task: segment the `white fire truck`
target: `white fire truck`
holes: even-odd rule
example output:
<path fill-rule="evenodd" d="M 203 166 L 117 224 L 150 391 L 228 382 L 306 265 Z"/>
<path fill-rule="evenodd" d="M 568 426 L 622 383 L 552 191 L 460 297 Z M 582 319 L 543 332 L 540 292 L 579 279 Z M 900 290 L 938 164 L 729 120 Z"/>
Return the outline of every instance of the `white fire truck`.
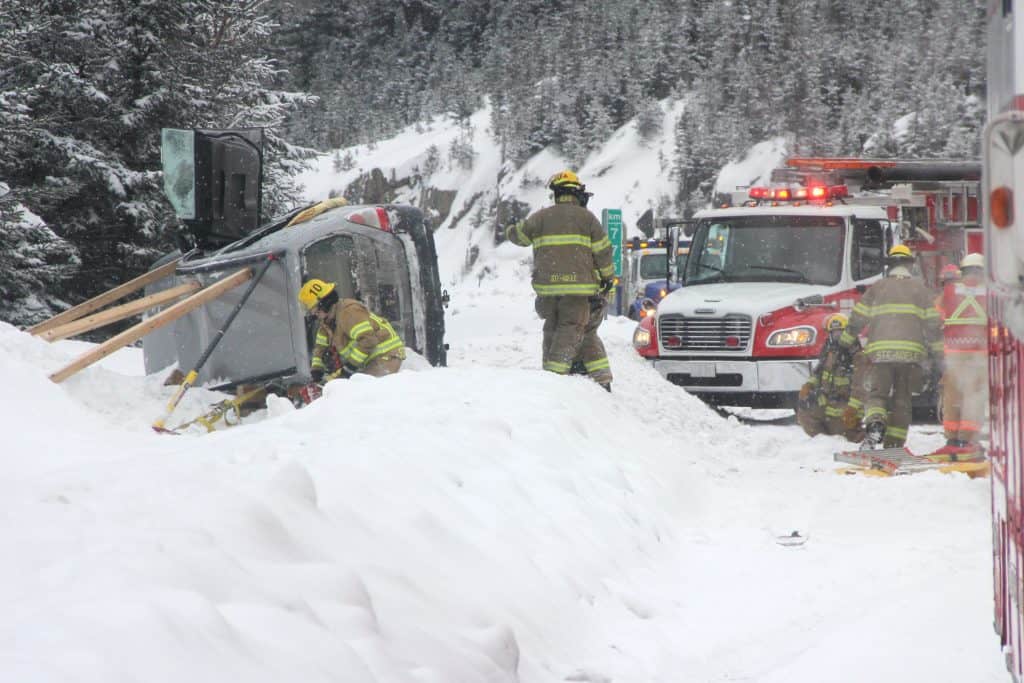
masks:
<path fill-rule="evenodd" d="M 990 424 L 990 456 L 992 464 L 992 491 L 995 611 L 994 624 L 1004 649 L 1008 669 L 1017 683 L 1024 680 L 1024 617 L 1021 606 L 1024 595 L 1024 441 L 1024 228 L 1021 208 L 1024 204 L 1024 15 L 1024 3 L 1012 0 L 990 0 L 988 4 L 988 66 L 987 70 L 988 120 L 983 139 L 984 165 L 984 204 L 988 273 Z"/>
<path fill-rule="evenodd" d="M 749 187 L 740 205 L 700 211 L 688 229 L 693 238 L 680 286 L 658 305 L 657 313 L 642 320 L 634 335 L 634 346 L 666 379 L 715 404 L 791 408 L 824 343 L 821 324 L 833 312 L 849 313 L 867 287 L 882 276 L 885 254 L 894 243 L 907 243 L 918 253 L 920 270 L 926 281 L 936 286 L 942 265 L 958 262 L 968 250 L 980 250 L 982 234 L 978 222 L 979 162 L 876 160 L 841 158 L 791 158 L 772 174 L 772 187 Z"/>

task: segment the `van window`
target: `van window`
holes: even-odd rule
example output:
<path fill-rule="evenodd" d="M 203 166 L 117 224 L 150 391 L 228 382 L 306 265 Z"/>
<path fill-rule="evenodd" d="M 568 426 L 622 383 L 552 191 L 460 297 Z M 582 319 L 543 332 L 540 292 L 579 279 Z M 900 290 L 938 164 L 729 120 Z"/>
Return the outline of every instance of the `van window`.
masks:
<path fill-rule="evenodd" d="M 885 243 L 883 230 L 880 220 L 860 220 L 854 219 L 853 242 L 851 253 L 851 272 L 854 280 L 863 280 L 881 274 L 884 266 L 885 250 Z"/>
<path fill-rule="evenodd" d="M 316 278 L 335 283 L 340 298 L 355 298 L 356 291 L 354 274 L 356 269 L 355 247 L 352 235 L 336 234 L 308 245 L 303 252 L 303 282 L 311 278 Z"/>
<path fill-rule="evenodd" d="M 405 270 L 400 263 L 397 252 L 401 247 L 397 243 L 393 245 L 377 242 L 375 246 L 377 251 L 377 281 L 378 297 L 380 304 L 379 313 L 394 323 L 400 323 L 402 319 L 402 312 L 411 308 L 411 302 L 404 289 L 403 284 L 406 280 L 405 276 Z"/>

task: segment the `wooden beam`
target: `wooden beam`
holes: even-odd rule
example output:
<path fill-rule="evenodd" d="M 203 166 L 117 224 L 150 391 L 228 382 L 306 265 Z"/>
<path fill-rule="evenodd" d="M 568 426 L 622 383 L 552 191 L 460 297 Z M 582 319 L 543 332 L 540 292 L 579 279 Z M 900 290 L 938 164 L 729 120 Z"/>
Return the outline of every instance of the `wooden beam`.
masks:
<path fill-rule="evenodd" d="M 54 383 L 59 383 L 117 350 L 178 319 L 197 308 L 252 278 L 252 270 L 246 267 L 212 284 L 186 299 L 177 303 L 154 316 L 134 326 L 81 355 L 68 365 L 53 373 L 49 377 Z"/>
<path fill-rule="evenodd" d="M 158 281 L 173 274 L 176 269 L 180 258 L 172 261 L 69 309 L 27 329 L 28 334 L 39 335 L 50 329 L 76 320 L 134 292 L 153 282 Z"/>
<path fill-rule="evenodd" d="M 87 332 L 141 313 L 149 309 L 194 293 L 203 287 L 197 282 L 193 281 L 129 302 L 45 331 L 38 336 L 50 342 L 61 340 Z"/>

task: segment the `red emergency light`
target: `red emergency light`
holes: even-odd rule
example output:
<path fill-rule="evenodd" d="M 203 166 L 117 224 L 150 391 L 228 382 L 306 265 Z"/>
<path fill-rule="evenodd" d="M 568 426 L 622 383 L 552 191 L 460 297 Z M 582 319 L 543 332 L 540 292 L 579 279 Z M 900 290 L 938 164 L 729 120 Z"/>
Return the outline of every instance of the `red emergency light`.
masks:
<path fill-rule="evenodd" d="M 803 187 L 777 187 L 773 188 L 763 187 L 751 187 L 748 191 L 748 197 L 753 200 L 792 201 L 825 201 L 849 196 L 849 191 L 846 185 L 825 186 L 821 184 Z"/>

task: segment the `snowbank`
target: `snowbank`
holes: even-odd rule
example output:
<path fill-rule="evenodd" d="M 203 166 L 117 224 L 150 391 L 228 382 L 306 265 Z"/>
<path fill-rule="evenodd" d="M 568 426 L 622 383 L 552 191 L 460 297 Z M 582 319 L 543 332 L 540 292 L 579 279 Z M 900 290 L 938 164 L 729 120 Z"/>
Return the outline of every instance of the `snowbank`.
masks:
<path fill-rule="evenodd" d="M 330 383 L 322 400 L 300 411 L 275 402 L 239 427 L 211 434 L 155 435 L 148 428 L 172 392 L 158 378 L 94 367 L 56 387 L 45 376 L 81 349 L 44 343 L 7 327 L 0 330 L 8 399 L 2 412 L 5 434 L 0 592 L 6 616 L 0 623 L 0 667 L 5 679 L 23 681 L 532 681 L 1001 681 L 1005 678 L 991 621 L 987 482 L 929 473 L 890 481 L 835 476 L 830 458 L 838 439 L 805 439 L 796 427 L 750 427 L 721 417 L 647 368 L 628 346 L 632 323 L 612 318 L 602 328 L 616 377 L 611 396 L 584 379 L 555 377 L 539 370 L 539 326 L 513 256 L 454 292 L 449 324 L 452 367 Z M 217 395 L 197 389 L 175 414 L 184 420 Z M 795 528 L 811 538 L 802 548 L 782 548 L 774 538 Z M 942 437 L 915 430 L 914 445 L 926 447 Z"/>

